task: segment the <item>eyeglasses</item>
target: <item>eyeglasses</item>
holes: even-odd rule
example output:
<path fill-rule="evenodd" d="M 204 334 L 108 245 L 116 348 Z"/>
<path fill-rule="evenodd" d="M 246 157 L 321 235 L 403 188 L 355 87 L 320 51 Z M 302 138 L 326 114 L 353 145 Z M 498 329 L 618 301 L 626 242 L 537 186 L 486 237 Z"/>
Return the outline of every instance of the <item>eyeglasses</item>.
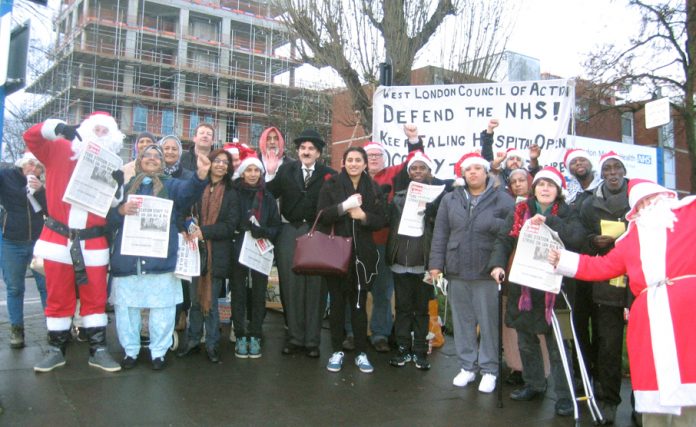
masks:
<path fill-rule="evenodd" d="M 220 159 L 215 159 L 211 162 L 215 164 L 220 164 L 228 166 L 229 165 L 229 161 L 228 160 Z"/>
<path fill-rule="evenodd" d="M 382 153 L 379 153 L 375 154 L 369 154 L 367 155 L 368 159 L 378 159 L 383 157 L 383 155 Z"/>

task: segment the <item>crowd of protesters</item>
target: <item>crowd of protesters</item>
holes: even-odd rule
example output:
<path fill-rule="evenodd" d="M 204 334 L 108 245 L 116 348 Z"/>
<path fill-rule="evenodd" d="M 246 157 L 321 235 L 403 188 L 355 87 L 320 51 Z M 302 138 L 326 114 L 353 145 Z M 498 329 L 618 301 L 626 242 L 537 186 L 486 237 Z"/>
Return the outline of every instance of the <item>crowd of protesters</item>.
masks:
<path fill-rule="evenodd" d="M 164 369 L 177 322 L 188 325 L 177 355 L 184 358 L 203 349 L 212 363 L 221 361 L 218 296 L 230 294 L 235 358 L 261 358 L 268 275 L 241 264 L 240 257 L 245 236 L 273 243 L 286 330 L 282 354 L 320 358 L 321 323 L 328 307 L 331 341 L 326 370 L 342 371 L 347 350 L 355 352 L 354 363 L 362 373 L 373 373 L 369 345 L 377 352 L 394 352 L 388 363 L 397 369 L 411 363 L 420 370 L 431 369 L 428 354 L 429 301 L 435 297 L 435 285 L 447 280 L 458 368 L 451 383 L 460 388 L 477 380 L 480 393 L 493 393 L 502 378 L 516 387 L 509 398 L 524 402 L 545 396 L 550 373 L 556 394 L 555 412 L 562 417 L 574 414 L 568 375 L 577 370 L 579 358 L 586 362 L 604 423 L 613 423 L 620 400 L 621 364 L 625 315 L 631 309 L 628 338 L 636 408 L 650 425 L 694 425 L 696 399 L 694 369 L 686 358 L 693 329 L 686 326 L 694 297 L 695 260 L 675 261 L 666 254 L 678 251 L 688 258 L 694 254 L 686 249 L 692 226 L 692 198 L 677 201 L 674 193 L 653 183 L 628 179 L 624 159 L 611 151 L 600 158 L 597 172 L 587 151 L 568 149 L 564 159 L 568 180 L 557 168 L 540 166 L 538 145 L 494 153 L 492 137 L 499 121 L 491 120 L 481 135 L 481 150 L 464 153 L 454 167 L 455 180 L 440 180 L 414 125 L 404 125 L 409 155 L 401 165 L 385 167 L 386 150 L 378 141 L 344 150 L 340 172 L 321 163 L 326 142 L 318 132 L 308 128 L 293 140 L 298 160 L 289 157 L 281 131 L 273 126 L 261 132 L 258 150 L 236 141 L 214 150 L 215 128 L 206 122 L 194 129 L 193 146 L 185 152 L 176 134 L 159 139 L 145 131 L 133 141 L 134 160 L 111 175 L 119 187 L 105 219 L 62 200 L 71 174 L 89 141 L 117 153 L 124 139 L 111 116 L 96 112 L 78 126 L 51 119 L 34 126 L 24 135 L 29 151 L 12 168 L 0 171 L 0 200 L 7 211 L 3 220 L 2 269 L 7 288 L 13 349 L 24 346 L 22 312 L 25 269 L 39 259 L 43 264 L 46 278 L 33 269 L 47 318 L 49 352 L 34 370 L 46 373 L 64 364 L 76 298 L 90 348 L 89 365 L 111 372 L 136 367 L 142 344 L 142 309 L 148 309 L 149 349 L 153 370 Z M 549 252 L 548 261 L 568 277 L 561 287 L 570 300 L 579 341 L 574 359 L 570 348 L 557 346 L 551 326 L 552 312 L 563 305 L 560 296 L 507 281 L 523 225 L 545 225 L 556 231 L 567 250 Z M 140 205 L 130 195 L 146 195 L 173 201 L 166 258 L 121 254 L 124 219 L 139 214 Z M 293 271 L 296 238 L 308 233 L 316 219 L 321 230 L 352 238 L 352 253 L 347 274 L 340 276 L 301 275 Z M 200 276 L 187 281 L 174 276 L 180 233 L 185 243 L 197 239 L 204 253 Z M 106 351 L 106 298 L 114 305 L 117 335 L 125 354 L 119 364 Z M 420 185 L 438 188 L 433 199 L 407 211 L 409 188 Z M 504 325 L 499 324 L 499 283 L 505 284 Z M 407 232 L 403 223 L 416 217 L 416 232 Z M 674 374 L 656 365 L 669 362 L 679 367 Z M 508 371 L 504 371 L 499 356 L 501 339 Z M 368 324 L 368 294 L 372 294 L 372 321 Z M 671 327 L 667 339 L 654 329 Z"/>

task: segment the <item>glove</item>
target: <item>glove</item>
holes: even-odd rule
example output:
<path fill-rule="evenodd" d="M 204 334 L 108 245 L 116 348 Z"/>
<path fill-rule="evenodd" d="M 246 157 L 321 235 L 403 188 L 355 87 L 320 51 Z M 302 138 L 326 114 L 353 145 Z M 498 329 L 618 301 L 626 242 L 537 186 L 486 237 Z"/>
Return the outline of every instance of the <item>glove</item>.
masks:
<path fill-rule="evenodd" d="M 72 141 L 76 136 L 81 142 L 82 140 L 80 135 L 77 131 L 79 125 L 68 125 L 64 123 L 59 123 L 56 127 L 54 131 L 55 135 L 62 135 L 68 140 Z"/>
<path fill-rule="evenodd" d="M 121 197 L 124 181 L 124 174 L 122 170 L 118 169 L 113 171 L 111 175 L 114 180 L 117 184 L 117 189 L 114 196 L 117 200 L 121 199 Z"/>
<path fill-rule="evenodd" d="M 349 197 L 343 202 L 341 204 L 342 209 L 344 212 L 349 210 L 350 209 L 355 208 L 361 206 L 362 202 L 360 194 L 354 194 Z"/>
<path fill-rule="evenodd" d="M 252 224 L 250 230 L 252 237 L 256 239 L 266 238 L 267 234 L 265 228 Z"/>

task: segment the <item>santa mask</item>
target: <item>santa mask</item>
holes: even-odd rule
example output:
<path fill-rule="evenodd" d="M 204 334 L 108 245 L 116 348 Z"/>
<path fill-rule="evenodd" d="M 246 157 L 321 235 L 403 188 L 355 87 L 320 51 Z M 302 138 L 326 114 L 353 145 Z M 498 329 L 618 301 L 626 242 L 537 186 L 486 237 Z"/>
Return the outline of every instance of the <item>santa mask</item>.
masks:
<path fill-rule="evenodd" d="M 114 118 L 109 115 L 101 113 L 96 113 L 91 115 L 83 121 L 77 130 L 82 139 L 74 138 L 71 145 L 74 155 L 72 159 L 77 159 L 83 151 L 89 142 L 95 143 L 101 147 L 117 154 L 119 153 L 122 147 L 125 135 L 119 131 L 118 126 Z"/>

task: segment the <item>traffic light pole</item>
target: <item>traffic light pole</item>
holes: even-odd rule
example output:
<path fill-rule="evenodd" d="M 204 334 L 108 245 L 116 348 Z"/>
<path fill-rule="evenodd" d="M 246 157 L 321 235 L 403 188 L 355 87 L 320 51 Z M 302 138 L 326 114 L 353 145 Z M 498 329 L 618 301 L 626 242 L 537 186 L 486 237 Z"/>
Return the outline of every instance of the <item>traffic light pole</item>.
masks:
<path fill-rule="evenodd" d="M 0 62 L 4 62 L 4 67 L 7 71 L 7 63 L 9 59 L 9 35 L 11 32 L 11 14 L 13 6 L 13 0 L 0 0 L 0 19 L 3 23 L 3 27 L 8 26 L 5 28 L 0 28 L 0 31 L 4 31 L 8 38 L 7 43 L 7 50 L 3 52 L 1 57 L 0 55 Z M 3 148 L 4 122 L 5 102 L 6 94 L 5 83 L 0 86 L 0 159 L 2 158 Z"/>

